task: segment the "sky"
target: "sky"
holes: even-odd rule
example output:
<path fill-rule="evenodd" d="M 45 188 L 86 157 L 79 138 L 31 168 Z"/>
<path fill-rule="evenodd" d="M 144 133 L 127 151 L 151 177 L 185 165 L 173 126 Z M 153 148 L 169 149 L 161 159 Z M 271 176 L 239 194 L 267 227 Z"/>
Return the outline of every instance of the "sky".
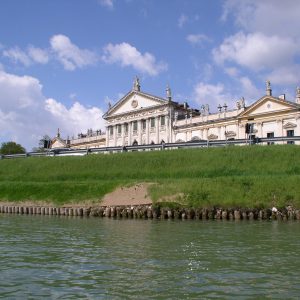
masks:
<path fill-rule="evenodd" d="M 0 143 L 14 141 L 21 144 L 29 151 L 38 146 L 38 142 L 44 135 L 55 136 L 59 127 L 63 138 L 76 136 L 89 130 L 105 129 L 105 122 L 101 116 L 107 111 L 109 101 L 112 105 L 132 89 L 134 77 L 140 77 L 141 91 L 166 98 L 166 86 L 170 86 L 174 101 L 182 102 L 187 101 L 191 107 L 199 109 L 202 104 L 209 104 L 211 113 L 217 111 L 217 105 L 226 103 L 232 110 L 237 100 L 244 96 L 247 106 L 265 95 L 265 82 L 270 79 L 274 97 L 285 93 L 288 100 L 294 101 L 296 87 L 300 85 L 300 0 L 266 0 L 262 1 L 218 0 L 206 1 L 192 0 L 36 0 L 0 0 Z"/>

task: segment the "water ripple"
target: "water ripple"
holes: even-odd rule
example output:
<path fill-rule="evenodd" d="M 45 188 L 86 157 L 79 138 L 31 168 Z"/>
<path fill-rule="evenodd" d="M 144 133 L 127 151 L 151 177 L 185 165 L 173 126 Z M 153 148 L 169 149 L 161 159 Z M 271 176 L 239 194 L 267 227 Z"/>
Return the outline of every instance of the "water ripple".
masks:
<path fill-rule="evenodd" d="M 217 298 L 228 299 L 236 298 L 243 299 L 263 298 L 282 299 L 298 299 L 300 294 L 299 276 L 300 272 L 300 222 L 198 222 L 126 220 L 71 218 L 60 217 L 0 215 L 0 252 L 1 266 L 0 297 L 11 299 L 37 298 L 56 299 L 205 299 Z"/>

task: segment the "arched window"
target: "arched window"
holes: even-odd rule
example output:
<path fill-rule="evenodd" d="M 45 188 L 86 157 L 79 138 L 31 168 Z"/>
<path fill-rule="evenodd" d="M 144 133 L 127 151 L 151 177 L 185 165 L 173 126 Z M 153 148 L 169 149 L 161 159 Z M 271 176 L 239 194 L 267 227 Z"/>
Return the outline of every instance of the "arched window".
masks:
<path fill-rule="evenodd" d="M 137 144 L 139 143 L 135 140 L 134 140 L 132 145 L 135 146 L 139 145 Z"/>

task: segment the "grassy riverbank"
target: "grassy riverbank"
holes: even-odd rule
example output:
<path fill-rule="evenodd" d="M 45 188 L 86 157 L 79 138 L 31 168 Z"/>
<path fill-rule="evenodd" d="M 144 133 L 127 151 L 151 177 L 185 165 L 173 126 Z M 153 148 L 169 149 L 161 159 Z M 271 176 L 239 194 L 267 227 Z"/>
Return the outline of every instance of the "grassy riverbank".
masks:
<path fill-rule="evenodd" d="M 0 201 L 36 201 L 40 200 L 57 204 L 80 202 L 87 200 L 98 201 L 107 193 L 113 191 L 117 186 L 133 184 L 137 182 L 148 182 L 157 183 L 150 188 L 150 195 L 154 201 L 161 200 L 168 201 L 173 200 L 189 206 L 200 207 L 216 205 L 226 207 L 232 206 L 253 207 L 283 206 L 289 204 L 300 208 L 300 148 L 296 146 L 287 145 L 264 147 L 260 146 L 199 149 L 126 153 L 107 155 L 100 154 L 83 157 L 35 157 L 23 159 L 0 160 Z"/>

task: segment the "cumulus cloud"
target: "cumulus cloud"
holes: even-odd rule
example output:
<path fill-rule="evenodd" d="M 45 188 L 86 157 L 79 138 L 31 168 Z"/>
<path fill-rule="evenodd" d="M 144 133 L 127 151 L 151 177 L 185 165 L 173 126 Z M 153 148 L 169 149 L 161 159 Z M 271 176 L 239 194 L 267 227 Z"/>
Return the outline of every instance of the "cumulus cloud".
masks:
<path fill-rule="evenodd" d="M 203 34 L 189 34 L 186 38 L 186 40 L 192 44 L 196 45 L 200 45 L 204 43 L 205 42 L 210 42 L 211 40 L 210 38 Z"/>
<path fill-rule="evenodd" d="M 45 134 L 52 136 L 58 127 L 64 136 L 76 134 L 79 132 L 85 132 L 88 128 L 99 129 L 103 129 L 103 121 L 101 117 L 103 113 L 99 108 L 93 107 L 85 107 L 77 101 L 69 108 L 55 99 L 47 99 L 43 94 L 42 89 L 42 85 L 38 79 L 30 76 L 20 76 L 8 73 L 2 70 L 0 73 L 0 129 L 0 143 L 12 140 L 22 144 L 29 150 L 38 145 L 39 139 Z"/>
<path fill-rule="evenodd" d="M 20 63 L 24 65 L 24 66 L 28 66 L 31 64 L 31 60 L 27 53 L 22 50 L 18 47 L 13 47 L 15 48 L 8 49 L 3 51 L 3 56 L 8 58 L 14 62 L 15 63 Z"/>
<path fill-rule="evenodd" d="M 95 128 L 93 129 L 103 128 L 104 122 L 102 119 L 103 112 L 99 108 L 95 107 L 88 108 L 84 106 L 78 102 L 76 102 L 68 109 L 66 106 L 52 98 L 50 98 L 45 100 L 45 109 L 57 120 L 57 124 L 61 124 L 61 126 L 65 132 L 78 133 L 84 131 L 89 128 Z"/>
<path fill-rule="evenodd" d="M 114 5 L 113 0 L 99 0 L 99 2 L 98 0 L 99 4 L 107 8 L 112 9 L 113 9 Z"/>
<path fill-rule="evenodd" d="M 236 34 L 227 38 L 218 48 L 213 50 L 213 55 L 215 62 L 222 64 L 227 61 L 235 63 L 256 71 L 262 70 L 266 68 L 275 68 L 282 65 L 291 63 L 294 57 L 299 51 L 299 45 L 292 39 L 288 37 L 282 38 L 275 36 L 267 36 L 261 33 L 246 34 L 242 32 Z"/>
<path fill-rule="evenodd" d="M 216 63 L 224 64 L 225 73 L 231 68 L 235 68 L 241 66 L 251 70 L 261 78 L 268 79 L 275 83 L 287 85 L 296 84 L 299 82 L 300 56 L 300 32 L 298 29 L 300 26 L 299 9 L 300 11 L 300 2 L 296 0 L 286 0 L 288 1 L 274 0 L 257 1 L 247 0 L 242 1 L 236 0 L 226 0 L 224 3 L 222 21 L 233 20 L 235 24 L 240 30 L 237 34 L 227 37 L 220 46 L 213 50 L 213 56 Z"/>
<path fill-rule="evenodd" d="M 231 94 L 225 90 L 225 88 L 223 84 L 219 83 L 215 85 L 202 82 L 200 82 L 195 85 L 194 90 L 194 98 L 197 103 L 202 104 L 209 104 L 211 112 L 217 111 L 217 107 L 220 103 L 222 106 L 225 102 L 227 105 L 231 105 L 234 102 Z"/>
<path fill-rule="evenodd" d="M 32 46 L 29 46 L 28 49 L 28 54 L 31 58 L 31 59 L 37 63 L 43 64 L 47 64 L 49 60 L 49 56 L 48 51 L 43 49 Z"/>
<path fill-rule="evenodd" d="M 295 86 L 297 85 L 298 86 L 300 82 L 300 67 L 299 63 L 294 65 L 290 65 L 282 66 L 278 68 L 275 69 L 267 75 L 269 77 L 267 77 L 272 83 L 276 84 L 287 85 L 291 84 Z"/>
<path fill-rule="evenodd" d="M 104 47 L 104 55 L 102 56 L 102 60 L 107 63 L 119 63 L 122 67 L 131 66 L 136 70 L 140 72 L 149 74 L 150 76 L 154 76 L 167 69 L 167 64 L 163 62 L 157 62 L 155 57 L 151 54 L 147 52 L 143 54 L 134 47 L 129 44 L 124 42 L 124 43 L 114 45 L 110 43 Z"/>
<path fill-rule="evenodd" d="M 269 35 L 274 35 L 300 37 L 300 33 L 298 29 L 300 25 L 299 13 L 300 9 L 300 2 L 296 0 L 270 0 L 258 1 L 246 0 L 242 1 L 238 0 L 226 0 L 224 6 L 222 20 L 226 21 L 229 17 L 233 16 L 236 24 L 245 30 L 251 32 L 260 32 Z"/>
<path fill-rule="evenodd" d="M 57 60 L 61 63 L 66 70 L 71 71 L 75 70 L 77 68 L 82 68 L 89 65 L 93 65 L 98 61 L 97 55 L 93 52 L 89 50 L 85 49 L 81 49 L 71 42 L 71 41 L 66 35 L 58 34 L 60 35 L 55 35 L 50 39 L 50 43 L 52 50 L 56 56 Z"/>

